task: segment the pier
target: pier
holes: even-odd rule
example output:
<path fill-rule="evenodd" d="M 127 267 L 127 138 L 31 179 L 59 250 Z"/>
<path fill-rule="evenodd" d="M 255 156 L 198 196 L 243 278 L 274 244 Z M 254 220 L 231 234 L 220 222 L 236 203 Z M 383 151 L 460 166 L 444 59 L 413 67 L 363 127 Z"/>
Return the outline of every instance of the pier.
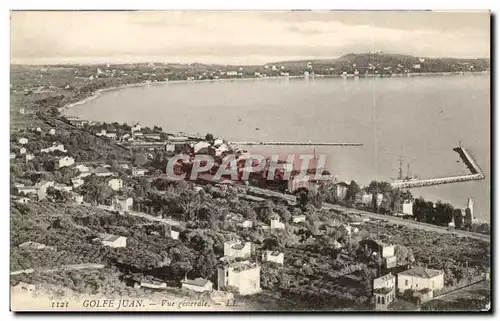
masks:
<path fill-rule="evenodd" d="M 268 146 L 338 146 L 342 147 L 355 146 L 363 146 L 363 144 L 361 143 L 345 143 L 323 142 L 258 142 L 246 141 L 243 141 L 239 142 L 230 142 L 230 144 L 237 145 L 246 145 L 251 146 L 255 145 Z"/>
<path fill-rule="evenodd" d="M 472 174 L 458 176 L 438 178 L 427 179 L 419 180 L 413 180 L 394 182 L 390 184 L 394 188 L 400 188 L 405 189 L 430 186 L 462 182 L 476 180 L 481 180 L 485 178 L 483 173 L 478 165 L 472 157 L 463 147 L 459 145 L 460 146 L 453 149 L 453 150 L 458 153 L 462 160 Z"/>

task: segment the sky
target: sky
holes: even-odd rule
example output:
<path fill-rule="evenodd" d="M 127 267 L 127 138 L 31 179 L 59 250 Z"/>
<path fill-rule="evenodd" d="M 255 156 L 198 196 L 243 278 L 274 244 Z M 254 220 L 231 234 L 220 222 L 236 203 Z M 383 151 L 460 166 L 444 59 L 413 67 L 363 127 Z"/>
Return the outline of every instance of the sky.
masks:
<path fill-rule="evenodd" d="M 14 11 L 10 14 L 11 28 L 11 62 L 31 64 L 72 63 L 104 63 L 149 62 L 239 64 L 262 64 L 270 62 L 287 60 L 333 58 L 346 54 L 379 51 L 427 57 L 490 58 L 490 12 L 371 11 L 202 11 Z"/>

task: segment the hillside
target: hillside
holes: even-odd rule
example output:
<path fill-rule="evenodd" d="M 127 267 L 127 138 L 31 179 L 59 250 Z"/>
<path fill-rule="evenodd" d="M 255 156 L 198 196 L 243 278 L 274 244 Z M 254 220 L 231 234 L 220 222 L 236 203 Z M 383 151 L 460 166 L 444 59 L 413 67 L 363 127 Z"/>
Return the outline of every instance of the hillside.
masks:
<path fill-rule="evenodd" d="M 318 59 L 306 60 L 286 61 L 270 63 L 267 65 L 276 65 L 283 66 L 292 72 L 305 69 L 310 61 L 313 70 L 317 73 L 324 73 L 326 70 L 336 72 L 341 72 L 346 71 L 349 73 L 357 69 L 363 74 L 366 70 L 380 70 L 380 73 L 384 73 L 383 70 L 390 70 L 393 72 L 408 70 L 413 71 L 417 68 L 419 72 L 448 72 L 471 71 L 482 71 L 489 70 L 490 66 L 490 59 L 483 58 L 477 59 L 449 58 L 440 58 L 418 57 L 409 55 L 397 54 L 375 53 L 364 53 L 360 54 L 354 53 L 350 53 L 334 59 Z"/>

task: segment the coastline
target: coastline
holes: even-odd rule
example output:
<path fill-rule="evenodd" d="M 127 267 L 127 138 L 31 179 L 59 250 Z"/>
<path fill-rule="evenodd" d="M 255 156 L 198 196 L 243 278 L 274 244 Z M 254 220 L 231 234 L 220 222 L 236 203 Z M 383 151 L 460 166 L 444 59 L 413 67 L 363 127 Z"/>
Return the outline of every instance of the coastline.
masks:
<path fill-rule="evenodd" d="M 357 76 L 350 74 L 345 76 L 341 75 L 323 75 L 319 74 L 310 76 L 299 75 L 293 76 L 280 76 L 266 77 L 244 78 L 203 79 L 199 80 L 179 80 L 152 82 L 145 82 L 126 84 L 98 89 L 89 96 L 71 103 L 69 103 L 59 108 L 59 112 L 64 115 L 64 111 L 76 106 L 84 104 L 100 97 L 103 93 L 130 88 L 136 87 L 155 86 L 169 84 L 209 83 L 244 81 L 279 80 L 296 79 L 332 78 L 337 78 L 342 79 L 353 78 L 383 78 L 406 77 L 421 77 L 444 76 L 457 76 L 480 75 L 490 75 L 490 72 L 467 72 L 462 74 L 455 72 L 436 72 L 434 73 L 411 73 L 398 75 L 394 74 L 390 76 L 374 75 L 365 75 Z"/>

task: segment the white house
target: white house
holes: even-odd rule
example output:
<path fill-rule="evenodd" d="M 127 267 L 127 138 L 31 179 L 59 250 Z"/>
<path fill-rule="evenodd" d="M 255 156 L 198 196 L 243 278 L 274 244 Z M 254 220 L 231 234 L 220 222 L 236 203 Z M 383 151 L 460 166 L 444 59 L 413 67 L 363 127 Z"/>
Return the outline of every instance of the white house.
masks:
<path fill-rule="evenodd" d="M 33 160 L 35 157 L 33 154 L 27 154 L 25 155 L 26 161 L 28 161 Z"/>
<path fill-rule="evenodd" d="M 55 152 L 53 151 L 67 152 L 67 150 L 65 149 L 63 144 L 60 144 L 56 142 L 54 142 L 51 147 L 45 148 L 46 149 L 41 149 L 41 152 L 46 153 Z"/>
<path fill-rule="evenodd" d="M 92 169 L 82 164 L 79 164 L 74 167 L 80 172 L 79 177 L 84 177 L 88 176 L 92 174 Z"/>
<path fill-rule="evenodd" d="M 295 223 L 305 222 L 306 218 L 306 216 L 304 215 L 296 215 L 292 216 L 292 222 Z"/>
<path fill-rule="evenodd" d="M 135 176 L 144 176 L 147 171 L 146 169 L 140 168 L 133 168 L 132 171 L 132 175 Z"/>
<path fill-rule="evenodd" d="M 165 147 L 166 151 L 169 152 L 174 152 L 175 150 L 175 145 L 173 144 L 166 144 Z"/>
<path fill-rule="evenodd" d="M 117 191 L 123 188 L 123 180 L 118 178 L 114 178 L 108 181 L 108 186 L 110 186 L 110 188 L 116 191 Z"/>
<path fill-rule="evenodd" d="M 117 134 L 115 133 L 106 133 L 104 136 L 109 138 L 113 140 L 116 140 L 117 138 Z"/>
<path fill-rule="evenodd" d="M 171 229 L 169 232 L 170 239 L 171 238 L 175 240 L 178 240 L 179 238 L 179 234 L 181 234 L 177 231 Z"/>
<path fill-rule="evenodd" d="M 381 277 L 373 279 L 373 287 L 375 299 L 375 306 L 376 310 L 387 310 L 388 305 L 394 301 L 396 296 L 396 277 L 390 273 Z"/>
<path fill-rule="evenodd" d="M 274 215 L 270 220 L 270 227 L 272 230 L 275 229 L 283 229 L 285 228 L 285 224 L 280 222 L 280 217 L 278 215 Z"/>
<path fill-rule="evenodd" d="M 75 162 L 74 158 L 67 156 L 66 156 L 58 159 L 58 164 L 59 168 L 70 166 L 74 164 Z"/>
<path fill-rule="evenodd" d="M 20 149 L 19 147 L 19 154 L 23 155 L 24 153 L 25 155 L 27 151 L 25 147 L 21 147 Z"/>
<path fill-rule="evenodd" d="M 113 208 L 117 209 L 118 210 L 127 211 L 132 209 L 133 205 L 133 198 L 129 197 L 122 197 L 118 196 L 113 198 L 112 203 Z"/>
<path fill-rule="evenodd" d="M 135 125 L 131 128 L 131 130 L 132 132 L 141 131 L 142 127 L 138 124 L 137 124 Z"/>
<path fill-rule="evenodd" d="M 41 243 L 31 241 L 27 241 L 19 245 L 19 248 L 26 249 L 42 250 L 46 248 L 46 245 Z"/>
<path fill-rule="evenodd" d="M 405 290 L 409 289 L 418 291 L 427 288 L 431 290 L 438 290 L 444 288 L 444 272 L 441 270 L 429 269 L 422 267 L 416 267 L 411 269 L 398 273 L 397 278 L 397 285 L 399 292 L 404 293 Z"/>
<path fill-rule="evenodd" d="M 11 160 L 16 158 L 16 154 L 14 153 L 10 153 L 10 158 Z"/>
<path fill-rule="evenodd" d="M 282 252 L 266 250 L 262 255 L 262 260 L 265 261 L 275 262 L 275 263 L 283 265 L 284 263 L 284 253 Z"/>
<path fill-rule="evenodd" d="M 18 139 L 18 143 L 22 145 L 24 145 L 28 143 L 28 139 L 23 137 L 22 137 Z"/>
<path fill-rule="evenodd" d="M 50 136 L 51 135 L 55 135 L 56 134 L 56 130 L 53 128 L 52 127 L 49 131 Z"/>
<path fill-rule="evenodd" d="M 25 204 L 29 203 L 30 199 L 27 197 L 21 197 L 19 198 L 18 198 L 14 201 L 17 203 L 21 204 Z"/>
<path fill-rule="evenodd" d="M 257 293 L 261 291 L 260 284 L 260 266 L 254 263 L 250 263 L 249 261 L 244 261 L 240 262 L 234 262 L 229 264 L 225 264 L 218 268 L 218 290 L 226 286 L 232 286 L 236 288 L 241 295 L 248 295 Z"/>
<path fill-rule="evenodd" d="M 213 283 L 210 281 L 206 279 L 201 278 L 197 278 L 193 280 L 189 279 L 186 279 L 181 281 L 182 285 L 182 288 L 196 292 L 211 292 L 213 289 Z"/>
<path fill-rule="evenodd" d="M 22 193 L 27 195 L 30 194 L 36 194 L 38 190 L 39 189 L 35 186 L 25 186 L 21 184 L 16 186 L 18 193 L 20 194 Z"/>
<path fill-rule="evenodd" d="M 38 183 L 35 186 L 37 190 L 38 199 L 41 200 L 45 199 L 46 198 L 47 190 L 50 187 L 54 186 L 54 182 L 52 181 L 42 181 Z"/>
<path fill-rule="evenodd" d="M 413 202 L 411 201 L 405 201 L 402 205 L 402 210 L 403 214 L 408 215 L 409 215 L 413 216 Z"/>
<path fill-rule="evenodd" d="M 102 244 L 106 246 L 113 247 L 113 248 L 126 247 L 126 242 L 127 238 L 122 236 L 109 235 L 105 235 L 102 239 Z"/>
<path fill-rule="evenodd" d="M 237 241 L 226 241 L 228 242 L 224 242 L 224 256 L 227 256 L 237 258 L 247 258 L 251 256 L 252 243 L 250 242 L 244 242 L 244 243 Z"/>
<path fill-rule="evenodd" d="M 84 200 L 83 195 L 73 192 L 72 194 L 72 198 L 76 204 L 83 204 L 84 202 Z"/>
<path fill-rule="evenodd" d="M 242 221 L 238 223 L 237 222 L 237 226 L 241 227 L 242 228 L 252 228 L 253 226 L 253 222 L 250 220 L 244 220 Z"/>

